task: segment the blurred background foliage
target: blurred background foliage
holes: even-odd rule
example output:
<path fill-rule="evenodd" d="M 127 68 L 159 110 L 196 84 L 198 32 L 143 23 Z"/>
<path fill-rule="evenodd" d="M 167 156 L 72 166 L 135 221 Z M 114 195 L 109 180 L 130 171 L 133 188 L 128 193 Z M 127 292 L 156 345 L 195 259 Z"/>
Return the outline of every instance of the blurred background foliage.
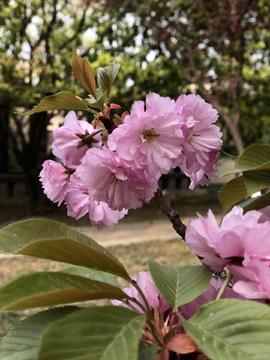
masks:
<path fill-rule="evenodd" d="M 121 111 L 129 110 L 133 100 L 143 100 L 150 90 L 175 99 L 182 93 L 198 93 L 219 111 L 219 123 L 224 134 L 225 151 L 235 154 L 240 153 L 244 147 L 254 142 L 268 143 L 270 115 L 269 87 L 270 69 L 269 59 L 270 39 L 270 5 L 268 0 L 170 0 L 166 1 L 152 0 L 100 0 L 3 0 L 0 5 L 0 171 L 5 174 L 12 167 L 20 167 L 29 175 L 32 201 L 37 202 L 41 191 L 38 176 L 42 162 L 50 156 L 47 141 L 47 126 L 55 113 L 41 113 L 26 117 L 15 112 L 31 108 L 43 98 L 46 91 L 67 90 L 83 97 L 87 96 L 84 89 L 75 81 L 70 64 L 72 51 L 75 46 L 79 55 L 88 59 L 95 74 L 99 67 L 107 66 L 115 57 L 122 66 L 111 93 L 111 101 L 121 105 Z"/>

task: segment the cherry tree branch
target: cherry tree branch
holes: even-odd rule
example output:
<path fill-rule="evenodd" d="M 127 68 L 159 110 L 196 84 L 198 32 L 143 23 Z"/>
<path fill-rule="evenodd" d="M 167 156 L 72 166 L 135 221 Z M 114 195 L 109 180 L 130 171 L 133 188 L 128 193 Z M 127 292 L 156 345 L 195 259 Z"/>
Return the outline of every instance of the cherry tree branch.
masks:
<path fill-rule="evenodd" d="M 171 222 L 174 229 L 182 238 L 185 241 L 185 237 L 186 225 L 183 224 L 178 213 L 171 208 L 171 207 L 166 200 L 160 188 L 155 192 L 155 197 L 157 200 L 160 206 L 161 211 L 166 215 Z"/>

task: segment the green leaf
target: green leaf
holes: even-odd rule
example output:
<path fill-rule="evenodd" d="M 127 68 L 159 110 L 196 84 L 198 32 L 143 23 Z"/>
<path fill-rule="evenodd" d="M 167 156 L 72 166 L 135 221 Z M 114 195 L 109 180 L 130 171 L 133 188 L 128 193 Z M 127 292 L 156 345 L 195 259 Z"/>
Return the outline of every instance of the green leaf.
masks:
<path fill-rule="evenodd" d="M 106 283 L 116 287 L 119 287 L 119 285 L 113 276 L 105 272 L 100 271 L 92 269 L 85 268 L 78 266 L 70 266 L 65 268 L 58 271 L 58 272 L 63 273 L 80 276 L 83 277 L 93 280 Z"/>
<path fill-rule="evenodd" d="M 104 92 L 101 97 L 97 100 L 93 98 L 94 99 L 84 99 L 83 102 L 87 105 L 91 107 L 98 108 L 102 110 L 103 110 L 104 104 L 106 102 L 107 96 L 107 92 Z"/>
<path fill-rule="evenodd" d="M 113 83 L 118 73 L 120 68 L 120 63 L 119 65 L 116 61 L 112 63 L 107 67 L 98 69 L 98 73 L 97 78 L 98 84 L 100 88 L 104 93 L 107 92 L 108 96 L 109 96 L 111 89 Z"/>
<path fill-rule="evenodd" d="M 31 110 L 27 112 L 21 113 L 23 115 L 32 115 L 32 114 L 50 110 L 64 109 L 69 110 L 86 110 L 87 112 L 87 108 L 83 100 L 72 93 L 67 91 L 63 91 L 58 93 L 54 95 L 48 96 L 41 101 L 38 105 Z"/>
<path fill-rule="evenodd" d="M 194 316 L 187 321 L 183 320 L 183 324 L 186 331 L 197 343 L 204 353 L 211 359 L 226 360 L 230 359 L 235 360 L 266 360 L 270 359 L 270 310 L 269 306 L 255 302 L 249 301 L 242 301 L 234 299 L 224 299 L 216 302 L 212 302 L 202 306 Z"/>
<path fill-rule="evenodd" d="M 146 348 L 142 351 L 139 353 L 138 360 L 154 360 L 157 353 L 157 345 L 155 344 L 151 346 Z"/>
<path fill-rule="evenodd" d="M 211 280 L 212 272 L 208 267 L 202 265 L 200 266 L 184 266 L 180 267 L 164 266 L 156 264 L 155 262 L 149 261 L 148 264 L 152 278 L 159 292 L 172 307 L 177 308 L 191 301 L 201 294 L 208 286 Z"/>
<path fill-rule="evenodd" d="M 264 195 L 249 199 L 245 202 L 240 204 L 240 206 L 244 208 L 244 213 L 251 210 L 259 210 L 265 207 L 270 205 L 270 193 Z"/>
<path fill-rule="evenodd" d="M 243 152 L 238 158 L 234 172 L 241 172 L 249 170 L 269 170 L 270 168 L 270 146 L 268 145 L 257 144 L 253 144 L 243 151 Z"/>
<path fill-rule="evenodd" d="M 247 171 L 243 172 L 243 175 L 245 179 L 245 185 L 249 194 L 251 195 L 255 193 L 265 187 L 270 187 L 270 170 L 256 170 L 252 171 Z"/>
<path fill-rule="evenodd" d="M 55 221 L 46 219 L 30 219 L 17 222 L 0 229 L 0 252 L 6 254 L 19 254 L 68 263 L 74 265 L 91 268 L 115 274 L 128 280 L 129 276 L 124 267 L 110 252 L 98 244 L 93 240 L 87 236 L 64 224 L 59 223 Z"/>
<path fill-rule="evenodd" d="M 77 79 L 86 90 L 96 98 L 96 85 L 95 78 L 90 65 L 87 60 L 79 57 L 76 52 L 76 51 L 75 47 L 73 50 L 72 57 L 72 61 L 71 63 L 73 71 L 74 74 Z"/>
<path fill-rule="evenodd" d="M 236 165 L 234 170 L 226 172 L 219 176 L 222 177 L 231 174 L 238 173 L 246 171 L 259 170 L 270 170 L 270 146 L 268 145 L 257 144 L 253 144 L 243 151 L 243 152 L 237 159 Z"/>
<path fill-rule="evenodd" d="M 145 323 L 145 315 L 138 316 L 137 314 L 123 307 L 113 306 L 107 306 L 103 307 L 94 307 L 78 311 L 48 326 L 42 336 L 38 360 L 66 359 L 73 360 L 137 360 L 138 350 L 138 345 L 142 330 Z"/>
<path fill-rule="evenodd" d="M 0 311 L 11 310 L 18 310 L 37 307 L 57 305 L 90 300 L 107 298 L 110 299 L 122 299 L 128 297 L 122 290 L 107 283 L 91 280 L 84 277 L 56 272 L 40 272 L 24 275 L 8 283 L 0 288 Z"/>
<path fill-rule="evenodd" d="M 62 318 L 80 309 L 79 308 L 70 306 L 71 307 L 65 307 L 53 309 L 38 313 L 29 317 L 13 327 L 7 335 L 3 339 L 0 348 L 0 360 L 36 360 L 38 352 L 40 339 L 41 335 L 49 324 Z"/>
<path fill-rule="evenodd" d="M 248 197 L 249 195 L 245 186 L 245 181 L 244 176 L 241 176 L 236 178 L 229 181 L 222 189 L 219 193 L 219 200 L 222 206 L 228 211 L 229 211 L 232 206 L 244 199 Z"/>

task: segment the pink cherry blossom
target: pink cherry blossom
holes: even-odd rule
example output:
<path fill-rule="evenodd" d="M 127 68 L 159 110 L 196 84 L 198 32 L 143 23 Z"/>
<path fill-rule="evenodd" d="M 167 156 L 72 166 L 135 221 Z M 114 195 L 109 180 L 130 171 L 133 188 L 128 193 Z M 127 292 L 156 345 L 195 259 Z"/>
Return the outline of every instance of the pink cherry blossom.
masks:
<path fill-rule="evenodd" d="M 191 178 L 190 189 L 194 189 L 195 185 L 208 185 L 209 183 L 208 179 L 214 180 L 217 169 L 216 164 L 217 158 L 222 145 L 221 138 L 222 134 L 218 126 L 214 125 L 218 118 L 217 112 L 211 105 L 207 103 L 198 95 L 191 94 L 189 95 L 182 94 L 176 101 L 176 111 L 182 118 L 186 126 L 186 130 L 185 135 L 186 141 L 183 147 L 183 156 L 176 161 L 175 166 L 179 166 L 187 176 Z"/>
<path fill-rule="evenodd" d="M 73 169 L 69 169 L 61 164 L 51 160 L 46 160 L 43 164 L 43 168 L 41 171 L 39 176 L 41 181 L 44 192 L 50 200 L 54 202 L 58 202 L 58 207 L 64 201 L 66 193 L 68 188 L 70 175 L 75 171 Z"/>
<path fill-rule="evenodd" d="M 270 206 L 268 206 L 263 208 L 257 211 L 260 213 L 261 213 L 261 215 L 259 219 L 259 223 L 262 223 L 266 221 L 270 221 Z"/>
<path fill-rule="evenodd" d="M 202 258 L 202 262 L 215 270 L 220 270 L 226 265 L 233 276 L 234 286 L 234 290 L 240 294 L 250 299 L 270 299 L 270 244 L 269 240 L 270 236 L 270 221 L 260 222 L 262 218 L 262 213 L 254 210 L 243 214 L 243 209 L 236 205 L 224 218 L 220 228 L 216 225 L 214 216 L 210 210 L 208 214 L 208 219 L 205 219 L 200 216 L 196 219 L 189 222 L 186 233 L 186 242 L 191 251 Z"/>
<path fill-rule="evenodd" d="M 141 101 L 134 101 L 130 115 L 126 116 L 124 123 L 114 130 L 112 134 L 109 136 L 108 143 L 109 148 L 116 151 L 119 157 L 127 161 L 134 163 L 137 168 L 146 169 L 150 176 L 155 176 L 159 173 L 167 173 L 174 165 L 175 160 L 180 157 L 182 153 L 182 149 L 181 145 L 186 141 L 182 130 L 183 120 L 175 111 L 175 102 L 168 97 L 164 98 L 154 93 L 150 93 L 146 101 L 146 110 L 144 110 L 144 103 Z"/>
<path fill-rule="evenodd" d="M 245 263 L 244 266 L 239 266 L 231 265 L 229 268 L 232 273 L 233 273 L 234 277 L 235 284 L 233 288 L 238 293 L 248 299 L 255 300 L 261 299 L 262 300 L 270 300 L 270 261 L 262 261 L 256 258 Z"/>
<path fill-rule="evenodd" d="M 65 200 L 67 204 L 67 210 L 68 215 L 74 217 L 76 220 L 88 213 L 89 214 L 89 218 L 92 224 L 100 229 L 100 230 L 104 228 L 104 226 L 112 226 L 115 224 L 126 215 L 128 211 L 125 208 L 121 211 L 115 211 L 109 208 L 105 202 L 101 201 L 101 202 L 93 200 L 91 198 L 84 187 L 82 181 L 76 176 L 76 172 L 75 174 L 71 175 L 69 187 L 66 194 Z"/>
<path fill-rule="evenodd" d="M 229 263 L 229 259 L 222 259 L 219 255 L 216 249 L 216 236 L 220 231 L 215 218 L 211 210 L 208 210 L 208 218 L 204 219 L 199 213 L 198 218 L 190 220 L 188 224 L 186 230 L 185 239 L 187 245 L 193 253 L 203 258 L 201 261 L 205 264 L 209 266 L 214 270 L 218 271 L 222 269 Z"/>
<path fill-rule="evenodd" d="M 235 263 L 236 259 L 243 264 L 251 259 L 256 258 L 263 260 L 270 260 L 270 245 L 269 241 L 270 231 L 270 222 L 258 223 L 261 213 L 257 211 L 250 211 L 243 215 L 243 209 L 236 205 L 224 218 L 220 227 L 216 226 L 214 216 L 210 209 L 208 213 L 208 220 L 199 215 L 197 219 L 190 221 L 187 227 L 186 238 L 186 242 L 189 248 L 197 255 L 203 257 L 202 262 L 215 270 L 219 270 L 225 266 Z"/>
<path fill-rule="evenodd" d="M 156 288 L 152 279 L 150 272 L 146 272 L 142 271 L 143 272 L 139 272 L 137 276 L 132 278 L 137 284 L 140 288 L 145 296 L 151 308 L 160 310 L 160 312 L 163 312 L 171 308 L 171 307 L 164 299 L 160 294 Z M 129 287 L 122 289 L 130 297 L 134 298 L 144 306 L 145 306 L 144 302 L 141 296 L 138 291 L 134 286 L 130 284 Z M 112 300 L 113 305 L 118 305 L 127 307 L 127 305 L 117 300 Z M 131 301 L 132 305 L 141 313 L 143 312 L 140 306 L 135 303 Z"/>
<path fill-rule="evenodd" d="M 62 126 L 54 132 L 54 140 L 52 144 L 52 150 L 53 154 L 62 160 L 65 165 L 80 165 L 80 160 L 85 154 L 88 149 L 92 147 L 101 147 L 101 137 L 100 133 L 93 136 L 97 131 L 93 126 L 86 121 L 78 120 L 74 111 L 70 111 L 65 118 L 64 125 Z"/>
<path fill-rule="evenodd" d="M 88 151 L 82 160 L 82 164 L 77 167 L 76 173 L 80 178 L 92 199 L 94 200 L 106 202 L 111 209 L 121 211 L 124 209 L 137 208 L 141 207 L 144 201 L 149 202 L 157 188 L 157 179 L 150 179 L 148 175 L 142 170 L 136 169 L 136 167 L 127 167 L 125 163 L 118 157 L 116 153 L 112 152 L 104 146 L 102 149 L 91 148 Z"/>

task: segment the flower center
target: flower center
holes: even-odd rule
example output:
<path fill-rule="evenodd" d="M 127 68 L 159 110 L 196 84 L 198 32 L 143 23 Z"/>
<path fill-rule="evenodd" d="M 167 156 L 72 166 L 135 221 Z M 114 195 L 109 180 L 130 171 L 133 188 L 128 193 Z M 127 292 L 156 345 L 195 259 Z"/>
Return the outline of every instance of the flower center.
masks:
<path fill-rule="evenodd" d="M 111 185 L 114 184 L 116 185 L 118 181 L 118 180 L 115 175 L 115 173 L 111 172 L 112 173 L 108 176 L 112 178 L 111 183 Z"/>
<path fill-rule="evenodd" d="M 153 128 L 149 130 L 145 130 L 142 132 L 143 138 L 150 142 L 152 142 L 153 141 L 155 137 L 159 137 L 160 135 L 161 134 L 156 134 L 154 129 Z"/>

